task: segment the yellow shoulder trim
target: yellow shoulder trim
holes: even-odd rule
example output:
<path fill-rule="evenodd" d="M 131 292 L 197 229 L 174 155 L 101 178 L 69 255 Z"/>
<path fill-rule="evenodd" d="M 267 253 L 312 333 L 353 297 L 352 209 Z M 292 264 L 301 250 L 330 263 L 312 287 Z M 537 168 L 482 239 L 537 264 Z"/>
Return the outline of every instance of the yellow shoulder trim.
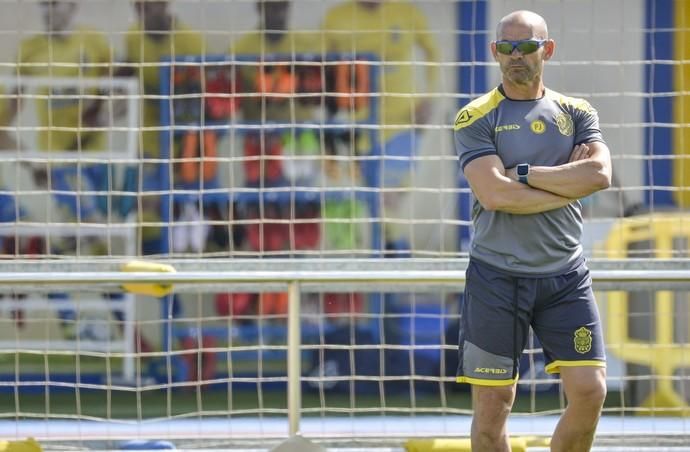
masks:
<path fill-rule="evenodd" d="M 555 91 L 551 90 L 547 88 L 545 91 L 545 96 L 557 102 L 561 105 L 567 106 L 571 106 L 576 109 L 587 112 L 595 112 L 595 110 L 588 101 L 580 98 L 569 97 Z"/>
<path fill-rule="evenodd" d="M 497 108 L 501 101 L 505 99 L 504 97 L 497 88 L 474 100 L 460 110 L 456 115 L 454 123 L 454 130 L 458 130 L 470 125 L 478 119 L 484 116 L 493 110 Z"/>
<path fill-rule="evenodd" d="M 557 360 L 550 363 L 545 367 L 545 371 L 550 374 L 560 373 L 560 367 L 606 367 L 606 362 L 598 360 L 591 360 L 569 361 Z"/>
<path fill-rule="evenodd" d="M 473 378 L 473 377 L 460 376 L 456 378 L 456 383 L 465 383 L 482 386 L 488 386 L 492 387 L 503 386 L 509 386 L 514 384 L 518 381 L 518 377 L 513 379 L 505 380 L 494 380 Z"/>

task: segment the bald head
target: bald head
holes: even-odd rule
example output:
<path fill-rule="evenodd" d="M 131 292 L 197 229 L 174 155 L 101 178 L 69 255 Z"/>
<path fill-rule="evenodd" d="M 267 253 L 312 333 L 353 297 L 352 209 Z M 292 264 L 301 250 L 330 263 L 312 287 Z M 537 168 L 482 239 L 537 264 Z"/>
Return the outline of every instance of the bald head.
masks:
<path fill-rule="evenodd" d="M 280 32 L 286 31 L 288 27 L 288 19 L 291 2 L 286 0 L 259 0 L 257 3 L 257 8 L 260 19 L 260 27 L 269 32 L 269 36 L 273 36 L 278 40 L 282 35 Z"/>
<path fill-rule="evenodd" d="M 548 32 L 546 22 L 541 16 L 533 12 L 525 10 L 519 10 L 511 13 L 502 18 L 497 25 L 496 34 L 498 40 L 507 39 L 517 39 L 513 36 L 505 36 L 518 32 L 529 32 L 529 37 L 540 39 L 548 39 Z"/>
<path fill-rule="evenodd" d="M 76 1 L 60 0 L 54 0 L 50 1 L 41 1 L 39 4 L 41 8 L 46 31 L 53 32 L 63 32 L 69 30 L 70 26 L 78 5 Z"/>
<path fill-rule="evenodd" d="M 136 0 L 132 3 L 143 27 L 148 32 L 163 32 L 171 30 L 172 26 L 172 17 L 170 14 L 168 1 L 164 0 Z M 157 36 L 163 39 L 165 34 L 154 34 L 153 36 Z"/>

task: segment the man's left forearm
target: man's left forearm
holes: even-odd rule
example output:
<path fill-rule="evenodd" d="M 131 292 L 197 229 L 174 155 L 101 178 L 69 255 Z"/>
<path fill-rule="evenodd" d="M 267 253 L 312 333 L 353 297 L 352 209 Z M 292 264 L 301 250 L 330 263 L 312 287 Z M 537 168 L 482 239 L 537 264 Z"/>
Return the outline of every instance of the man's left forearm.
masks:
<path fill-rule="evenodd" d="M 610 187 L 610 174 L 605 165 L 595 159 L 589 159 L 569 163 L 554 167 L 534 166 L 530 168 L 528 182 L 530 186 L 568 198 L 577 199 L 587 196 L 595 192 Z"/>

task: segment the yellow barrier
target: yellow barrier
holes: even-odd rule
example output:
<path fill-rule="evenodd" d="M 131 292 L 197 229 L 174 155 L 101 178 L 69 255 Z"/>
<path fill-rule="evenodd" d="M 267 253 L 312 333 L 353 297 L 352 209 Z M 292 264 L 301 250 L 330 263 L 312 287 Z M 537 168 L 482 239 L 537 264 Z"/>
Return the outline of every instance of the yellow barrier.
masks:
<path fill-rule="evenodd" d="M 415 439 L 406 441 L 405 448 L 407 452 L 471 452 L 471 444 L 470 439 Z M 510 439 L 510 443 L 512 452 L 526 452 L 528 447 L 549 447 L 550 441 L 548 438 L 530 436 L 528 437 L 515 437 Z"/>
<path fill-rule="evenodd" d="M 42 447 L 37 441 L 32 438 L 28 438 L 27 440 L 23 440 L 11 441 L 4 440 L 0 441 L 0 452 L 42 452 Z"/>
<path fill-rule="evenodd" d="M 139 283 L 122 284 L 122 288 L 128 292 L 155 297 L 162 297 L 172 292 L 173 288 L 172 284 Z M 131 261 L 124 264 L 120 269 L 125 272 L 163 272 L 174 273 L 175 269 L 170 265 L 155 262 L 143 261 Z"/>
<path fill-rule="evenodd" d="M 674 342 L 675 328 L 675 315 L 674 296 L 672 291 L 655 291 L 653 318 L 655 334 L 648 343 L 629 337 L 629 297 L 627 291 L 608 292 L 607 302 L 606 329 L 607 344 L 612 353 L 627 363 L 649 366 L 657 382 L 652 382 L 650 394 L 642 404 L 640 414 L 649 414 L 679 416 L 690 416 L 690 407 L 673 386 L 674 374 L 679 369 L 688 365 L 690 354 L 688 345 Z M 674 241 L 681 239 L 690 243 L 690 215 L 668 214 L 654 214 L 621 219 L 611 230 L 605 245 L 608 257 L 618 259 L 629 257 L 629 246 L 637 242 L 650 242 L 649 247 L 655 258 L 674 258 Z"/>

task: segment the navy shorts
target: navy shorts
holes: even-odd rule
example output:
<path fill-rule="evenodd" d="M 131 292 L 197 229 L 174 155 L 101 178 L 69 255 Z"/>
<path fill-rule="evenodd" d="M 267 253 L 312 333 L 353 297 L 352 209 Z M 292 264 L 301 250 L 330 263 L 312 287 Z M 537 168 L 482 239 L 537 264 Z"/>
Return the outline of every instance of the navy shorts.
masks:
<path fill-rule="evenodd" d="M 526 277 L 507 274 L 471 258 L 466 273 L 465 297 L 461 312 L 461 325 L 459 339 L 459 363 L 457 377 L 458 382 L 490 386 L 511 385 L 517 381 L 519 372 L 518 362 L 527 343 L 530 325 L 543 347 L 547 373 L 558 373 L 563 366 L 592 366 L 605 367 L 605 355 L 601 324 L 591 285 L 591 277 L 584 262 L 575 268 L 561 275 L 550 277 Z"/>

